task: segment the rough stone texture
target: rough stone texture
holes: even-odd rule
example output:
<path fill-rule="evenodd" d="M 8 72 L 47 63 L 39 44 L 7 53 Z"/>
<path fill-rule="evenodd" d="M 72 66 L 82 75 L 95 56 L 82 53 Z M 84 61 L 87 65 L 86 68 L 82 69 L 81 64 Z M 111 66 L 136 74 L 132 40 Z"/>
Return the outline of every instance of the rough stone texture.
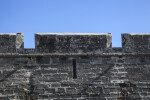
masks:
<path fill-rule="evenodd" d="M 20 50 L 24 48 L 24 39 L 23 41 L 24 37 L 22 33 L 13 34 L 15 33 L 11 34 L 0 34 L 0 53 L 4 53 L 5 51 L 5 53 L 10 52 L 8 53 L 12 52 L 11 53 L 20 51 Z"/>
<path fill-rule="evenodd" d="M 150 51 L 150 34 L 133 34 L 125 33 L 123 34 L 122 35 L 122 46 L 124 50 L 124 52 L 134 52 L 132 53 L 137 52 L 143 53 L 141 52 L 147 53 L 145 52 L 149 53 Z"/>
<path fill-rule="evenodd" d="M 134 37 L 134 44 L 135 42 L 135 36 L 129 34 L 124 36 L 127 40 L 126 44 L 123 43 L 123 48 L 110 48 L 104 47 L 105 51 L 101 52 L 95 54 L 94 50 L 89 53 L 61 53 L 59 49 L 59 53 L 47 53 L 42 51 L 38 52 L 33 49 L 25 49 L 21 52 L 19 51 L 12 53 L 9 51 L 4 53 L 0 53 L 0 100 L 150 100 L 150 55 L 147 48 L 140 52 L 141 49 L 136 46 L 137 52 L 134 51 L 134 47 L 131 47 L 131 49 L 128 49 L 131 39 L 133 43 L 132 37 Z M 17 40 L 22 41 L 21 35 Z M 20 44 L 17 44 L 17 48 L 21 46 Z M 140 34 L 139 36 L 143 35 L 144 38 L 145 36 L 144 34 Z M 74 67 L 76 64 L 76 73 Z M 73 77 L 75 73 L 77 77 Z M 130 52 L 126 50 L 131 50 Z M 51 37 L 49 37 L 49 35 L 47 39 Z M 76 63 L 74 66 L 74 62 Z"/>
<path fill-rule="evenodd" d="M 80 33 L 82 34 L 76 33 L 69 33 L 65 34 L 57 33 L 47 33 L 43 34 L 37 33 L 39 34 L 35 34 L 35 48 L 38 52 L 55 53 L 91 53 L 96 53 L 103 52 L 106 48 L 110 48 L 111 46 L 111 34 L 102 34 L 94 33 L 96 34 L 84 33 Z"/>

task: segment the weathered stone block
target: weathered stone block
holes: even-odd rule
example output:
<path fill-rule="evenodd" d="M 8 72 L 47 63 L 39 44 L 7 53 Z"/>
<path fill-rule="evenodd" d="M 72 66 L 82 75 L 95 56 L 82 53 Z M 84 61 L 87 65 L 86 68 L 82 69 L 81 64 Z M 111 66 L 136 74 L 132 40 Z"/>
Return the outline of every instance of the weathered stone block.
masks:
<path fill-rule="evenodd" d="M 24 35 L 21 33 L 15 33 L 17 34 L 14 33 L 12 34 L 0 34 L 0 53 L 7 53 L 20 52 L 22 49 L 23 51 L 24 46 L 24 42 L 23 38 L 24 40 Z"/>
<path fill-rule="evenodd" d="M 122 47 L 124 52 L 134 52 L 132 53 L 136 52 L 137 53 L 138 52 L 143 53 L 141 52 L 149 53 L 150 51 L 150 34 L 133 34 L 125 33 L 123 34 L 122 35 Z"/>
<path fill-rule="evenodd" d="M 35 48 L 37 52 L 40 52 L 45 53 L 43 52 L 50 53 L 97 53 L 102 52 L 106 49 L 111 47 L 111 34 L 101 34 L 95 33 L 97 34 L 83 33 L 69 33 L 65 34 L 61 33 L 37 33 L 39 34 L 35 34 Z"/>
<path fill-rule="evenodd" d="M 36 57 L 36 64 L 50 64 L 50 57 Z"/>

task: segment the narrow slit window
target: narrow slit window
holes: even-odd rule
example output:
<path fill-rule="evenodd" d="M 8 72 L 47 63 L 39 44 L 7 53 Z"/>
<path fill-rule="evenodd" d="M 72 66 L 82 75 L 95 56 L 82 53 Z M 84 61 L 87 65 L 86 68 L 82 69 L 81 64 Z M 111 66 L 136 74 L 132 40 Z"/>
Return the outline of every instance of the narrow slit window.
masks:
<path fill-rule="evenodd" d="M 73 59 L 72 64 L 73 62 L 73 79 L 76 79 L 77 77 L 76 64 L 76 59 Z"/>

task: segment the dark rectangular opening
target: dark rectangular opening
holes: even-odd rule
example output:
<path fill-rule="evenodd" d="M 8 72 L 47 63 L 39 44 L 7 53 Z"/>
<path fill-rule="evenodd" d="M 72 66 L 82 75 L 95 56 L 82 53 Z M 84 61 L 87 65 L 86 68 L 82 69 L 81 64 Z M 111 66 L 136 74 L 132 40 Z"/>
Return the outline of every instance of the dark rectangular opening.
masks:
<path fill-rule="evenodd" d="M 76 64 L 76 59 L 73 59 L 72 64 L 73 62 L 73 79 L 76 79 L 77 77 Z"/>

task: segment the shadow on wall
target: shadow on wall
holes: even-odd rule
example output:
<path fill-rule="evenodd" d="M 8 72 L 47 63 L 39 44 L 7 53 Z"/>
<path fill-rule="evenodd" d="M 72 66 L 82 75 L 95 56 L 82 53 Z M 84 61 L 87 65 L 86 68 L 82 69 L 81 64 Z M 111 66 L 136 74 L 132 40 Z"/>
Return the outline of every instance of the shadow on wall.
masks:
<path fill-rule="evenodd" d="M 5 85 L 5 81 L 9 80 L 7 79 L 11 80 L 11 78 L 10 77 L 18 71 L 18 70 L 26 68 L 26 73 L 29 72 L 31 72 L 28 78 L 29 80 L 29 82 L 23 82 L 23 81 L 18 84 L 18 87 L 20 87 L 19 91 L 17 90 L 18 91 L 17 94 L 19 95 L 17 95 L 14 96 L 14 100 L 15 98 L 16 100 L 16 96 L 18 96 L 20 99 L 23 98 L 25 99 L 23 100 L 37 100 L 35 95 L 38 93 L 34 93 L 34 87 L 35 89 L 34 84 L 34 79 L 33 81 L 34 76 L 33 78 L 34 73 L 32 69 L 31 68 L 29 69 L 25 66 L 17 65 L 16 66 L 13 70 L 9 72 L 4 76 L 0 79 L 0 82 L 2 85 L 3 81 Z M 24 77 L 21 77 L 25 79 L 27 78 L 24 74 Z M 11 86 L 9 89 L 11 90 Z M 19 96 L 21 96 L 21 98 L 20 98 Z M 6 98 L 9 99 L 9 97 Z M 33 66 L 32 68 L 34 68 Z M 13 96 L 11 97 L 13 98 Z"/>
<path fill-rule="evenodd" d="M 2 78 L 1 80 L 0 78 L 0 82 L 2 82 L 6 80 L 8 78 L 18 70 L 22 68 L 19 66 L 16 67 L 16 68 L 3 77 Z"/>
<path fill-rule="evenodd" d="M 94 79 L 90 82 L 89 83 L 80 93 L 77 94 L 82 94 L 86 93 L 86 91 L 89 87 L 90 86 L 94 85 L 91 83 L 95 82 L 95 81 L 100 79 L 103 75 L 107 74 L 107 72 L 114 66 L 110 65 L 103 73 L 99 74 L 99 76 Z"/>

